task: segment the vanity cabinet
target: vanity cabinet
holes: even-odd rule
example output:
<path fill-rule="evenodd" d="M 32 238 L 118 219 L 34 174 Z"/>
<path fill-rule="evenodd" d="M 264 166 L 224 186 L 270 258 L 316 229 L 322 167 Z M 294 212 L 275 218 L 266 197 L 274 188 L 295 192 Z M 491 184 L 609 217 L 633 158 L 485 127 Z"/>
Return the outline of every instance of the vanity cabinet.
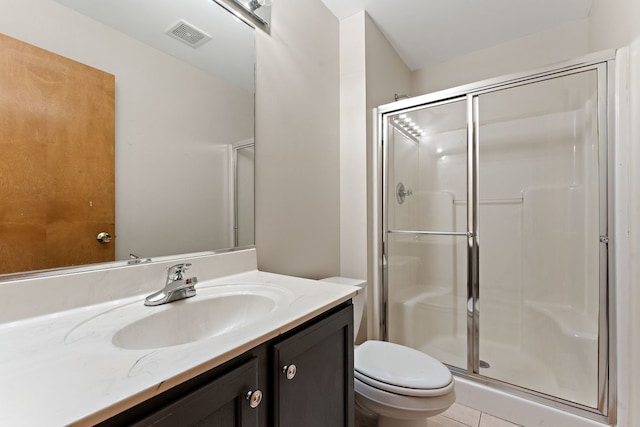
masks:
<path fill-rule="evenodd" d="M 353 426 L 353 348 L 352 311 L 350 306 L 346 309 L 273 344 L 272 348 L 273 358 L 272 372 L 276 373 L 273 380 L 274 426 L 286 427 L 295 426 L 315 427 L 346 426 Z"/>
<path fill-rule="evenodd" d="M 269 427 L 353 427 L 353 311 L 350 303 L 345 303 L 215 368 L 101 423 L 102 427 L 127 425 L 176 427 L 191 426 L 228 427 L 234 426 Z"/>

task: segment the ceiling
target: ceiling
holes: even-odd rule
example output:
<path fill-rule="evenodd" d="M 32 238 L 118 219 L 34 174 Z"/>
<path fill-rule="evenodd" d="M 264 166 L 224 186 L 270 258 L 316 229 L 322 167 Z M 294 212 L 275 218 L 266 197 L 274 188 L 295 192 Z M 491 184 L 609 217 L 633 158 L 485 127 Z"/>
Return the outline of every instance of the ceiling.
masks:
<path fill-rule="evenodd" d="M 363 10 L 367 12 L 409 68 L 415 70 L 481 49 L 556 27 L 568 22 L 588 18 L 593 0 L 327 0 L 321 0 L 337 18 L 341 20 Z"/>
<path fill-rule="evenodd" d="M 249 91 L 254 91 L 254 64 L 255 60 L 254 31 L 219 5 L 210 0 L 176 0 L 172 1 L 142 0 L 55 0 L 60 3 L 166 53 L 228 81 Z M 206 34 L 212 36 L 211 40 L 195 48 L 169 37 L 165 32 L 181 20 L 185 21 Z"/>
<path fill-rule="evenodd" d="M 338 19 L 343 19 L 363 10 L 367 12 L 411 70 L 415 70 L 481 49 L 588 17 L 593 0 L 321 0 Z M 252 91 L 254 51 L 253 31 L 210 0 L 159 1 L 155 0 L 55 0 L 137 39 Z M 181 18 L 214 37 L 196 50 L 168 37 L 165 32 Z"/>

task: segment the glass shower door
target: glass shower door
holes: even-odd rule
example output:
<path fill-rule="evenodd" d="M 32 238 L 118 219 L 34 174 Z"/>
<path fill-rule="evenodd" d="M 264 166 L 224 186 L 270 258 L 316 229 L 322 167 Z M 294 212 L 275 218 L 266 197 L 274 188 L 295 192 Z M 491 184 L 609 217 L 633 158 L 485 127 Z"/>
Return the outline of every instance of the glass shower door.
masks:
<path fill-rule="evenodd" d="M 528 389 L 596 408 L 598 404 L 599 320 L 601 264 L 606 272 L 606 252 L 601 253 L 601 236 L 606 235 L 606 214 L 601 213 L 599 194 L 606 194 L 606 153 L 599 143 L 599 125 L 598 70 L 593 69 L 481 94 L 476 99 L 478 123 L 478 199 L 477 203 L 479 262 L 479 340 L 480 374 Z"/>
<path fill-rule="evenodd" d="M 378 107 L 379 139 L 373 158 L 383 171 L 381 180 L 374 174 L 380 210 L 374 212 L 374 248 L 379 263 L 373 274 L 374 293 L 373 318 L 380 326 L 378 332 L 382 338 L 418 349 L 444 362 L 459 376 L 599 421 L 615 419 L 615 367 L 610 366 L 613 284 L 609 282 L 611 258 L 608 251 L 610 218 L 608 154 L 613 95 L 613 61 L 590 59 L 570 65 L 463 86 Z"/>
<path fill-rule="evenodd" d="M 427 105 L 390 116 L 387 122 L 386 139 L 388 143 L 387 155 L 385 231 L 386 261 L 386 280 L 388 284 L 388 340 L 423 351 L 449 365 L 466 369 L 467 359 L 466 311 L 467 277 L 467 107 L 466 97 L 451 101 Z"/>

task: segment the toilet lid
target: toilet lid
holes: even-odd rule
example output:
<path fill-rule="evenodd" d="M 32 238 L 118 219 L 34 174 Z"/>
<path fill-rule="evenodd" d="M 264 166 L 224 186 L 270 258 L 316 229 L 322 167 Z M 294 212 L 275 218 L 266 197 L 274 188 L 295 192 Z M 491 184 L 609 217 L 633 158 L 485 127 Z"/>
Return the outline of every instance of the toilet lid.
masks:
<path fill-rule="evenodd" d="M 444 394 L 448 390 L 453 378 L 447 367 L 437 360 L 415 349 L 384 341 L 367 341 L 355 349 L 354 357 L 355 373 L 358 379 L 374 387 L 404 395 L 430 395 L 439 394 L 437 390 L 447 388 L 447 390 L 441 390 Z"/>

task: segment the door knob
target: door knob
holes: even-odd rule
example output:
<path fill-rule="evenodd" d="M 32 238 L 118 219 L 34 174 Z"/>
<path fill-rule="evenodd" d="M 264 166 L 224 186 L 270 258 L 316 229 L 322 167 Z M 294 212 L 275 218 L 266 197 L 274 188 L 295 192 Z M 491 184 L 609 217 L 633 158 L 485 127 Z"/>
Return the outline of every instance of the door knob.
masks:
<path fill-rule="evenodd" d="M 98 242 L 103 243 L 108 243 L 112 240 L 112 236 L 107 232 L 103 232 L 105 231 L 98 233 L 96 240 L 97 239 Z"/>

